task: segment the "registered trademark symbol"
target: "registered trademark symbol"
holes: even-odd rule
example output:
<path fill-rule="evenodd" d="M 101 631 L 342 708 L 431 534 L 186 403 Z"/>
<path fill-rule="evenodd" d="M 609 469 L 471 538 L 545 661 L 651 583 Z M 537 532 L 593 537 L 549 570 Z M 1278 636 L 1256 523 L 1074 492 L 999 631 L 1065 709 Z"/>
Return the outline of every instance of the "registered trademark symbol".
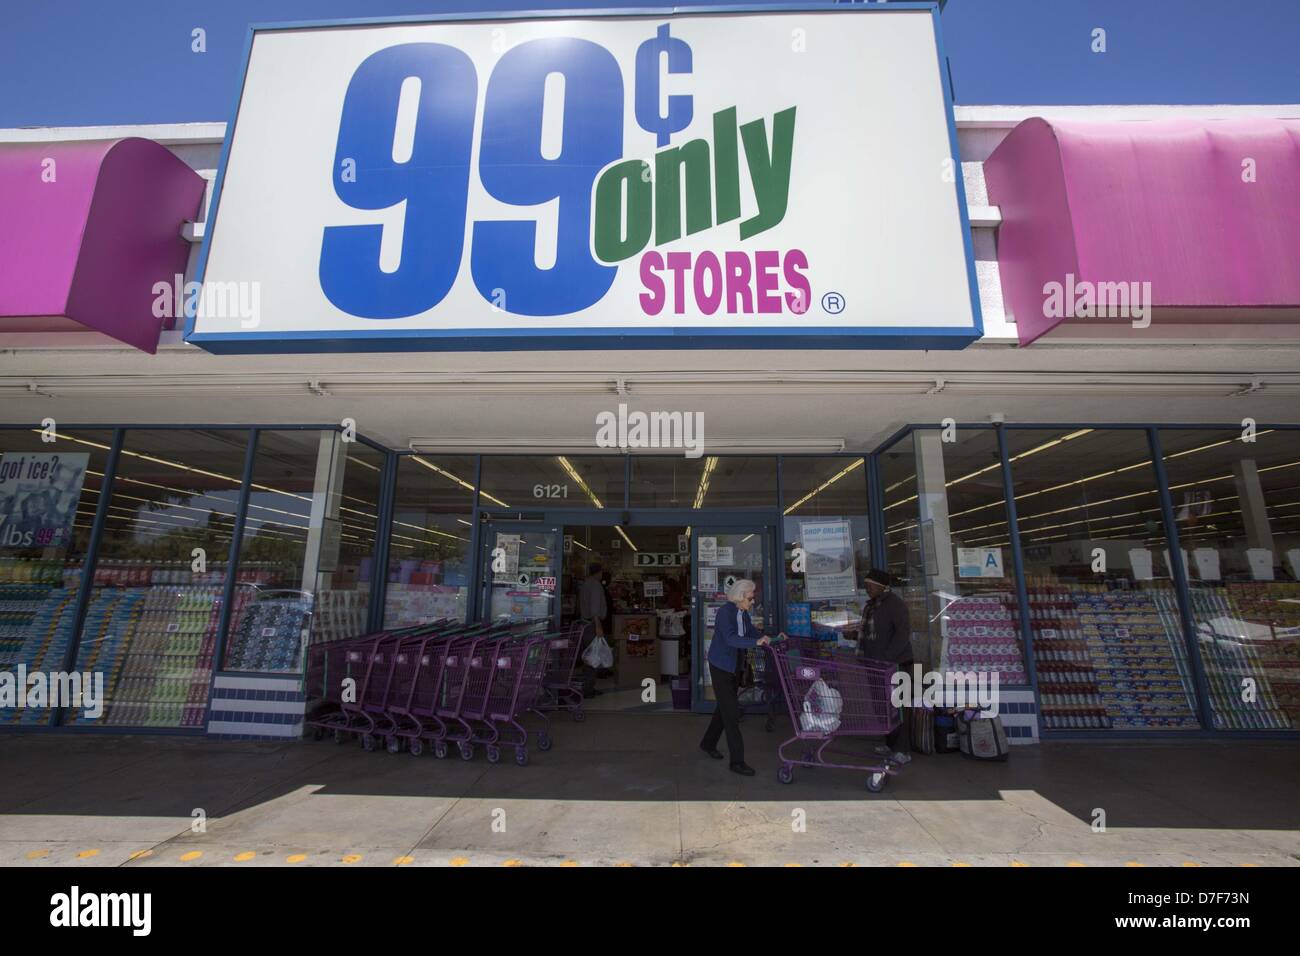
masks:
<path fill-rule="evenodd" d="M 828 292 L 822 298 L 822 306 L 825 311 L 830 314 L 839 314 L 845 309 L 845 301 L 843 296 L 837 292 Z"/>

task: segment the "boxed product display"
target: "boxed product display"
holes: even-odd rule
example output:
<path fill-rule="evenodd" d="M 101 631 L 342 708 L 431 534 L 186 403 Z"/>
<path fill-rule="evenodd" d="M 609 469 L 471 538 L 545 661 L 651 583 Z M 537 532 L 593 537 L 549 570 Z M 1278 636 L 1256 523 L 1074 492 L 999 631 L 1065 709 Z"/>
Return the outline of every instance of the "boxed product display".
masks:
<path fill-rule="evenodd" d="M 1029 588 L 1029 607 L 1043 724 L 1048 729 L 1197 729 L 1191 675 L 1176 614 L 1170 618 L 1173 596 L 1167 589 L 1111 590 L 1095 585 L 1048 585 Z"/>
<path fill-rule="evenodd" d="M 1013 615 L 1016 599 L 1011 592 L 996 592 L 959 597 L 949 605 L 943 615 L 943 646 L 940 669 L 954 671 L 997 672 L 1001 685 L 1024 685 L 1028 682 L 1018 624 Z"/>

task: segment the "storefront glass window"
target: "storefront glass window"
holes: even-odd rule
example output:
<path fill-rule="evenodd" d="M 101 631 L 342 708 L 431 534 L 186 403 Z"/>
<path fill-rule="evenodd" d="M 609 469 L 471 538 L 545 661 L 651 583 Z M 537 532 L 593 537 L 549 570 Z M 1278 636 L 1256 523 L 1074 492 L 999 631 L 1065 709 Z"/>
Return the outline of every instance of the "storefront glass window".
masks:
<path fill-rule="evenodd" d="M 1300 556 L 1300 431 L 1261 428 L 1255 431 L 1163 429 L 1160 437 L 1181 546 L 1185 557 L 1195 632 L 1206 677 L 1215 728 L 1225 729 L 1292 729 L 1300 725 Z"/>
<path fill-rule="evenodd" d="M 865 599 L 862 581 L 871 564 L 865 460 L 861 458 L 829 457 L 786 457 L 782 459 L 782 487 L 784 495 L 784 542 L 786 630 L 791 636 L 836 636 L 837 632 L 853 632 L 859 623 Z M 796 564 L 796 553 L 803 559 Z"/>
<path fill-rule="evenodd" d="M 287 430 L 258 432 L 249 503 L 239 549 L 235 592 L 223 666 L 228 671 L 297 673 L 303 668 L 305 638 L 310 630 L 323 539 L 328 538 L 329 551 L 341 550 L 342 533 L 352 521 L 344 521 L 337 509 L 339 499 L 326 495 L 331 483 L 345 471 L 347 457 L 338 431 Z M 326 566 L 332 565 L 331 554 L 326 553 Z"/>
<path fill-rule="evenodd" d="M 379 505 L 386 455 L 362 442 L 339 442 L 337 451 L 341 462 L 341 475 L 336 473 L 331 478 L 325 526 L 329 533 L 323 535 L 311 629 L 311 642 L 340 640 L 364 634 L 367 629 L 371 590 L 374 579 Z"/>
<path fill-rule="evenodd" d="M 704 509 L 709 508 L 772 508 L 777 505 L 776 480 L 776 459 L 771 457 L 713 456 L 690 458 L 681 455 L 668 457 L 636 455 L 631 459 L 630 507 L 637 508 Z"/>
<path fill-rule="evenodd" d="M 398 627 L 441 619 L 466 620 L 472 563 L 471 542 L 475 461 L 474 457 L 438 457 L 410 455 L 398 457 L 384 619 L 384 627 Z"/>
<path fill-rule="evenodd" d="M 94 584 L 78 648 L 77 670 L 104 673 L 105 699 L 103 715 L 96 719 L 84 707 L 64 713 L 64 723 L 143 727 L 203 728 L 220 616 L 221 601 L 249 434 L 247 430 L 132 429 L 125 431 L 95 569 Z"/>
<path fill-rule="evenodd" d="M 929 668 L 949 672 L 996 674 L 1000 688 L 1028 683 L 1020 632 L 1003 481 L 996 434 L 992 429 L 916 429 L 909 438 L 890 448 L 880 459 L 889 570 L 909 605 L 915 660 Z"/>
<path fill-rule="evenodd" d="M 41 429 L 0 429 L 0 672 L 36 674 L 63 671 L 74 637 L 76 599 L 112 439 L 111 431 L 46 432 L 53 442 L 42 441 Z M 50 721 L 49 700 L 25 696 L 12 707 L 0 707 L 0 725 L 41 726 Z M 103 605 L 92 605 L 98 618 L 103 616 Z"/>
<path fill-rule="evenodd" d="M 598 508 L 622 508 L 624 497 L 624 460 L 620 455 L 597 456 L 484 456 L 482 462 L 481 507 L 524 510 L 543 508 L 581 509 Z"/>
<path fill-rule="evenodd" d="M 1007 435 L 1022 545 L 1043 725 L 1053 729 L 1173 730 L 1197 728 L 1194 687 L 1167 554 L 1167 543 L 1154 468 L 1145 429 L 1008 429 Z"/>

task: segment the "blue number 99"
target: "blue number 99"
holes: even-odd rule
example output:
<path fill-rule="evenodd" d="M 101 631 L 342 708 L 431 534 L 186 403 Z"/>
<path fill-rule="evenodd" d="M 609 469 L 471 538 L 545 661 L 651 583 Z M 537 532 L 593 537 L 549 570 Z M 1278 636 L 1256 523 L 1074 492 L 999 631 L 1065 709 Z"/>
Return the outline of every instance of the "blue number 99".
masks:
<path fill-rule="evenodd" d="M 325 295 L 336 307 L 352 315 L 378 320 L 413 316 L 436 306 L 447 295 L 458 273 L 463 251 L 468 185 L 477 94 L 477 75 L 468 55 L 448 45 L 411 42 L 375 52 L 359 66 L 348 87 L 342 111 L 333 172 L 334 191 L 343 202 L 356 209 L 380 210 L 406 201 L 399 263 L 395 271 L 385 272 L 379 263 L 383 225 L 326 226 L 320 262 L 320 283 Z M 420 80 L 411 156 L 401 163 L 393 155 L 401 90 L 408 77 Z"/>
<path fill-rule="evenodd" d="M 599 44 L 575 38 L 549 38 L 528 41 L 509 50 L 498 62 L 487 85 L 479 161 L 480 180 L 488 193 L 503 203 L 520 206 L 538 205 L 559 198 L 557 249 L 553 268 L 537 268 L 535 254 L 537 223 L 533 219 L 475 222 L 471 255 L 472 276 L 480 294 L 514 314 L 542 316 L 576 312 L 595 304 L 609 289 L 618 268 L 597 263 L 590 251 L 592 184 L 601 169 L 622 155 L 623 103 L 622 73 L 614 56 Z M 562 138 L 558 155 L 548 159 L 541 151 L 545 81 L 550 74 L 562 74 L 564 82 Z"/>

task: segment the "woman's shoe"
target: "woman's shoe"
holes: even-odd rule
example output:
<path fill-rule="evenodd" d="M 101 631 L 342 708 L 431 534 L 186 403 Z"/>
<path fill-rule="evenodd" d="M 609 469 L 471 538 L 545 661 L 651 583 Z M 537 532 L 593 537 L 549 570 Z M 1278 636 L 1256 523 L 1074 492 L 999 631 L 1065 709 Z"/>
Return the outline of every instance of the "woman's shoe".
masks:
<path fill-rule="evenodd" d="M 729 766 L 731 771 L 744 776 L 754 776 L 756 772 L 752 767 L 742 762 L 743 763 L 733 763 Z"/>
<path fill-rule="evenodd" d="M 700 749 L 709 756 L 714 759 L 723 759 L 723 754 L 715 748 L 706 748 L 702 745 L 700 745 Z"/>

